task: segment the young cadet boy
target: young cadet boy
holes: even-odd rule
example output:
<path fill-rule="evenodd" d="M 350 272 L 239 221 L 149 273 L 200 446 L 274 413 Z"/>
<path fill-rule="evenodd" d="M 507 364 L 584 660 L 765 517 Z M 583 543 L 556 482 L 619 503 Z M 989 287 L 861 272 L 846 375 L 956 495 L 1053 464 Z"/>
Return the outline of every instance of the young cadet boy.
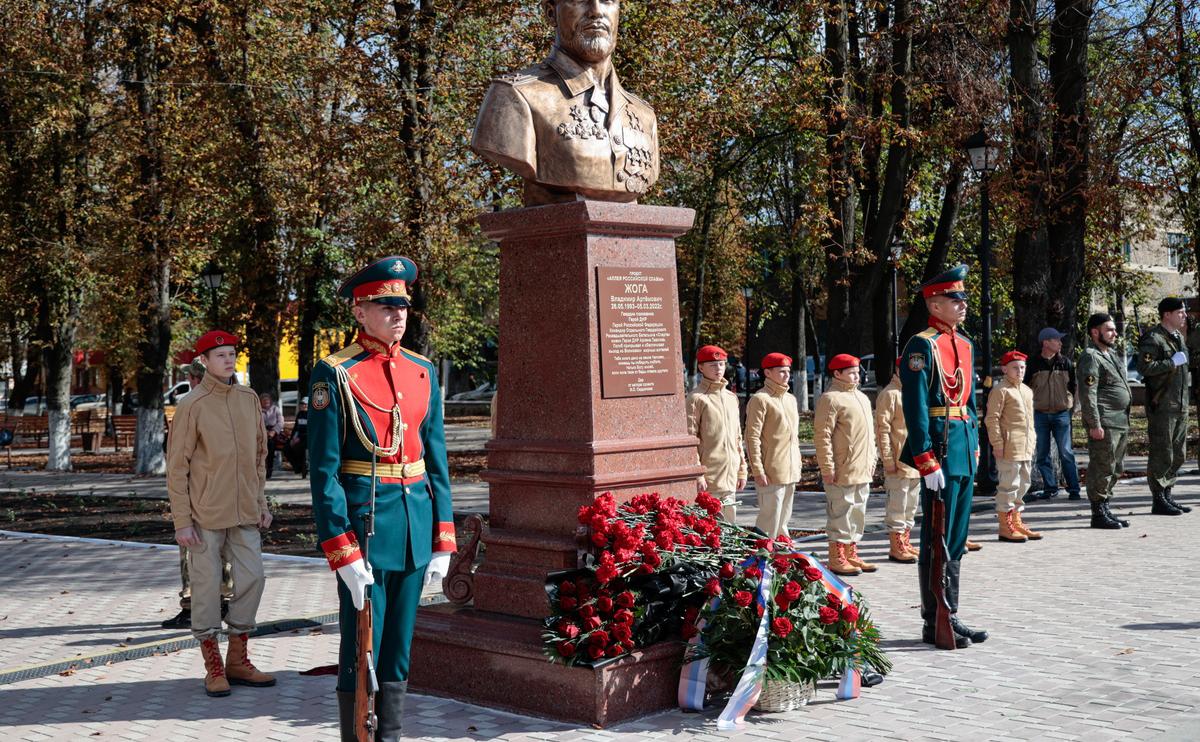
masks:
<path fill-rule="evenodd" d="M 699 439 L 698 455 L 705 472 L 697 482 L 697 491 L 709 493 L 723 503 L 723 517 L 730 522 L 736 522 L 736 493 L 744 487 L 747 479 L 747 464 L 743 450 L 738 399 L 727 387 L 725 375 L 727 355 L 723 349 L 713 345 L 706 345 L 697 351 L 697 360 L 702 379 L 687 401 L 689 433 Z"/>
<path fill-rule="evenodd" d="M 814 422 L 814 444 L 827 498 L 827 527 L 829 553 L 828 566 L 835 574 L 856 575 L 877 570 L 876 566 L 861 559 L 858 554 L 857 545 L 863 535 L 869 489 L 876 462 L 873 418 L 869 399 L 858 389 L 861 374 L 860 359 L 848 354 L 837 354 L 829 361 L 829 369 L 834 377 L 830 387 L 817 401 Z"/>
<path fill-rule="evenodd" d="M 274 686 L 275 678 L 256 669 L 247 653 L 247 636 L 255 627 L 255 619 L 264 586 L 260 528 L 268 528 L 272 520 L 265 497 L 265 461 L 267 442 L 256 392 L 235 382 L 234 375 L 238 337 L 223 331 L 211 331 L 197 341 L 195 351 L 204 358 L 206 373 L 198 388 L 188 393 L 178 405 L 168 445 L 167 484 L 177 544 L 188 548 L 191 589 L 191 628 L 199 641 L 206 671 L 204 683 L 208 696 L 229 696 L 231 683 L 259 687 Z M 230 629 L 227 655 L 223 666 L 217 639 L 221 626 L 222 552 L 231 563 L 234 591 L 225 620 Z"/>
<path fill-rule="evenodd" d="M 788 383 L 790 379 L 792 359 L 783 353 L 770 353 L 763 358 L 760 365 L 765 381 L 764 388 L 754 395 L 747 405 L 745 437 L 750 472 L 755 480 L 759 509 L 755 526 L 771 539 L 788 534 L 787 524 L 790 518 L 795 488 L 801 477 L 801 457 L 798 435 L 799 412 L 795 397 L 790 394 Z"/>
<path fill-rule="evenodd" d="M 1004 376 L 993 388 L 988 397 L 985 425 L 994 452 L 999 479 L 995 504 L 1001 541 L 1022 542 L 1041 539 L 1042 535 L 1022 522 L 1023 496 L 1032 484 L 1032 462 L 1036 447 L 1036 439 L 1032 388 L 1023 384 L 1027 355 L 1013 349 L 1004 354 L 1001 360 Z"/>
<path fill-rule="evenodd" d="M 920 493 L 921 478 L 918 471 L 900 461 L 907 437 L 903 411 L 901 378 L 898 371 L 877 397 L 875 412 L 875 431 L 878 453 L 884 469 L 887 498 L 885 521 L 890 541 L 889 560 L 902 563 L 917 563 L 918 553 L 911 543 L 911 531 L 915 523 L 915 515 Z"/>

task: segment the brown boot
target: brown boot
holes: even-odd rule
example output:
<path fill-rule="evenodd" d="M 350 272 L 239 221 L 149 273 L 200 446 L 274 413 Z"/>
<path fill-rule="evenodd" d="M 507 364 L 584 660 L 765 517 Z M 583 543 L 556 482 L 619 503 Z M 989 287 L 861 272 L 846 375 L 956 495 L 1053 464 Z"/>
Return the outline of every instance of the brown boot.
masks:
<path fill-rule="evenodd" d="M 230 634 L 226 661 L 229 683 L 257 687 L 269 687 L 275 685 L 276 679 L 272 676 L 258 670 L 251 662 L 248 656 L 247 649 L 248 633 Z"/>
<path fill-rule="evenodd" d="M 915 559 L 919 557 L 919 548 L 914 546 L 911 541 L 911 528 L 906 528 L 903 534 L 903 540 L 905 548 L 912 556 Z"/>
<path fill-rule="evenodd" d="M 1019 509 L 1011 512 L 1014 531 L 1021 533 L 1030 540 L 1039 540 L 1043 538 L 1042 534 L 1031 529 L 1022 521 L 1021 512 Z"/>
<path fill-rule="evenodd" d="M 206 671 L 206 675 L 204 681 L 205 691 L 208 696 L 215 697 L 230 696 L 230 687 L 221 658 L 218 640 L 214 635 L 201 640 L 200 647 Z"/>
<path fill-rule="evenodd" d="M 833 541 L 829 541 L 829 558 L 827 563 L 830 570 L 836 574 L 844 576 L 856 576 L 861 574 L 862 570 L 847 560 L 847 555 L 844 547 L 849 546 Z"/>
<path fill-rule="evenodd" d="M 917 561 L 917 558 L 906 546 L 903 532 L 890 532 L 889 537 L 890 541 L 889 560 L 902 563 L 913 563 Z"/>
<path fill-rule="evenodd" d="M 981 544 L 972 541 L 968 539 L 965 543 L 965 547 L 967 551 L 975 552 L 980 550 L 983 548 Z"/>
<path fill-rule="evenodd" d="M 847 561 L 864 572 L 873 572 L 877 571 L 877 566 L 866 562 L 860 558 L 857 549 L 857 543 L 843 544 L 843 549 L 846 554 Z"/>
<path fill-rule="evenodd" d="M 999 540 L 1010 542 L 1023 543 L 1027 541 L 1027 537 L 1022 533 L 1014 529 L 1013 521 L 1013 515 L 1014 511 L 998 512 L 997 517 L 999 524 Z"/>

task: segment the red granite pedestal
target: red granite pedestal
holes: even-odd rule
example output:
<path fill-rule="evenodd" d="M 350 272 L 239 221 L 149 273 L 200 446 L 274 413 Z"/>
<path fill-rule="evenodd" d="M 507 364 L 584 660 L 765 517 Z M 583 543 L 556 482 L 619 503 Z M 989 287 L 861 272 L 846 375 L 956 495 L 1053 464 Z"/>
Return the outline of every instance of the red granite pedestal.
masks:
<path fill-rule="evenodd" d="M 551 612 L 543 586 L 548 573 L 578 566 L 582 547 L 576 536 L 578 508 L 611 490 L 621 501 L 651 490 L 682 499 L 693 499 L 698 468 L 694 438 L 687 434 L 679 328 L 674 240 L 691 228 L 695 213 L 690 209 L 590 201 L 577 201 L 480 215 L 483 231 L 501 244 L 499 384 L 496 437 L 488 445 L 488 469 L 481 475 L 490 485 L 490 519 L 484 559 L 475 574 L 472 608 L 422 608 L 415 631 L 410 686 L 415 690 L 549 718 L 603 725 L 664 709 L 675 702 L 680 650 L 670 645 L 652 647 L 594 669 L 549 664 L 542 652 L 540 620 Z M 669 330 L 670 379 L 660 366 L 653 394 L 648 381 L 633 397 L 614 380 L 611 338 L 607 339 L 601 306 L 610 300 L 601 276 L 655 274 L 667 299 L 659 318 Z"/>

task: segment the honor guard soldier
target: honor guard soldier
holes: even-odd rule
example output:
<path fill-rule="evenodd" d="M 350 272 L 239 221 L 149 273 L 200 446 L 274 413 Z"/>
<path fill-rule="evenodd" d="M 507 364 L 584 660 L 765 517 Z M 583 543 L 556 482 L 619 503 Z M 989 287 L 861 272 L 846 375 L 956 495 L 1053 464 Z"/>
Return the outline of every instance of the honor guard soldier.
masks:
<path fill-rule="evenodd" d="M 1149 435 L 1148 480 L 1152 496 L 1152 513 L 1162 515 L 1180 515 L 1192 509 L 1175 502 L 1171 493 L 1185 456 L 1190 377 L 1187 352 L 1183 332 L 1186 327 L 1186 309 L 1182 300 L 1168 296 L 1159 302 L 1158 309 L 1161 321 L 1140 338 L 1138 353 L 1138 368 L 1145 382 L 1145 404 Z"/>
<path fill-rule="evenodd" d="M 1022 519 L 1023 497 L 1032 484 L 1032 461 L 1036 445 L 1032 389 L 1023 383 L 1027 356 L 1015 349 L 1004 354 L 1001 360 L 1004 376 L 992 389 L 988 397 L 985 424 L 996 461 L 999 479 L 995 504 L 999 528 L 999 540 L 1022 543 L 1028 540 L 1040 540 L 1042 535 L 1026 526 Z"/>
<path fill-rule="evenodd" d="M 967 301 L 964 284 L 967 268 L 961 265 L 927 281 L 920 289 L 930 315 L 928 328 L 912 337 L 905 347 L 900 366 L 903 405 L 908 441 L 900 461 L 917 469 L 922 477 L 922 526 L 918 565 L 924 642 L 933 643 L 937 606 L 930 581 L 935 533 L 945 534 L 945 598 L 951 613 L 951 622 L 958 647 L 986 640 L 987 632 L 967 628 L 956 616 L 958 605 L 961 559 L 966 547 L 974 479 L 978 463 L 978 420 L 973 385 L 973 342 L 956 329 L 966 317 Z M 933 521 L 933 502 L 936 497 L 944 503 L 945 520 L 935 525 Z"/>
<path fill-rule="evenodd" d="M 921 478 L 917 470 L 899 461 L 908 437 L 903 414 L 900 374 L 894 373 L 888 385 L 878 394 L 875 410 L 875 431 L 877 448 L 884 470 L 884 480 L 887 497 L 885 524 L 889 534 L 889 560 L 901 563 L 916 563 L 918 554 L 911 542 L 911 531 L 915 523 L 915 515 L 920 492 Z"/>
<path fill-rule="evenodd" d="M 876 464 L 873 418 L 869 399 L 858 389 L 861 374 L 860 359 L 848 354 L 837 354 L 830 361 L 828 367 L 834 378 L 829 388 L 817 401 L 814 418 L 814 444 L 827 498 L 827 532 L 829 553 L 828 564 L 831 571 L 841 575 L 855 575 L 878 570 L 876 566 L 859 558 L 857 546 L 863 535 L 870 484 Z"/>
<path fill-rule="evenodd" d="M 318 534 L 330 568 L 338 574 L 341 637 L 337 688 L 342 740 L 355 740 L 356 616 L 368 593 L 372 605 L 375 669 L 379 684 L 375 707 L 377 740 L 398 740 L 409 671 L 410 650 L 417 608 L 424 586 L 447 575 L 450 556 L 456 548 L 440 392 L 433 362 L 399 345 L 408 320 L 409 288 L 417 277 L 417 266 L 407 258 L 392 256 L 373 262 L 343 282 L 338 295 L 352 302 L 354 315 L 361 327 L 355 342 L 318 363 L 312 374 L 308 423 L 311 493 Z M 363 560 L 364 520 L 374 498 L 374 522 L 367 560 Z"/>
<path fill-rule="evenodd" d="M 1114 349 L 1118 334 L 1112 317 L 1105 313 L 1096 313 L 1088 319 L 1089 343 L 1079 358 L 1077 372 L 1080 383 L 1081 412 L 1084 425 L 1088 432 L 1088 451 L 1087 490 L 1092 512 L 1091 527 L 1101 529 L 1118 529 L 1128 526 L 1128 522 L 1113 515 L 1109 505 L 1115 484 L 1120 480 L 1128 437 L 1131 394 L 1125 365 Z"/>
<path fill-rule="evenodd" d="M 787 535 L 795 488 L 800 479 L 802 462 L 798 434 L 799 411 L 795 397 L 789 391 L 792 359 L 783 353 L 770 353 L 763 358 L 760 365 L 764 378 L 764 387 L 749 400 L 746 412 L 745 439 L 750 472 L 755 480 L 759 511 L 755 526 L 770 538 Z"/>
<path fill-rule="evenodd" d="M 747 478 L 747 465 L 742 443 L 738 397 L 726 388 L 728 383 L 725 377 L 727 354 L 719 346 L 705 345 L 697 351 L 697 362 L 702 378 L 695 391 L 688 396 L 688 432 L 699 439 L 698 451 L 700 463 L 706 471 L 697 482 L 697 491 L 708 492 L 722 502 L 724 519 L 733 523 L 736 517 L 736 493 L 745 486 Z"/>

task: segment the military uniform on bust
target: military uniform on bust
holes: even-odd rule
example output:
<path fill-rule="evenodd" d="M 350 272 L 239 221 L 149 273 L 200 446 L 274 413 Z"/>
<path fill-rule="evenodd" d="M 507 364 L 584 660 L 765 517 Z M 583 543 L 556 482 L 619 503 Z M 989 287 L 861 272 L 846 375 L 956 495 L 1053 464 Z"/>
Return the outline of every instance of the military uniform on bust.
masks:
<path fill-rule="evenodd" d="M 903 406 L 908 439 L 901 461 L 922 473 L 922 524 L 918 566 L 924 641 L 931 644 L 937 608 L 930 582 L 933 552 L 932 500 L 939 497 L 945 504 L 946 563 L 945 596 L 952 614 L 958 610 L 961 557 L 965 553 L 974 480 L 978 462 L 978 417 L 973 389 L 973 343 L 956 329 L 966 316 L 965 266 L 958 266 L 922 284 L 921 291 L 930 312 L 929 328 L 910 338 L 904 350 L 900 366 Z M 951 621 L 959 647 L 986 640 L 988 633 L 967 628 L 954 614 Z"/>
<path fill-rule="evenodd" d="M 747 405 L 745 431 L 746 450 L 751 474 L 755 479 L 759 510 L 755 526 L 772 539 L 787 534 L 796 484 L 800 481 L 802 461 L 798 435 L 799 410 L 797 402 L 789 389 L 792 359 L 781 353 L 770 353 L 763 358 L 760 366 L 764 376 L 764 387 L 752 397 Z"/>
<path fill-rule="evenodd" d="M 1090 527 L 1117 530 L 1129 523 L 1113 515 L 1109 504 L 1116 484 L 1121 476 L 1128 438 L 1131 394 L 1125 366 L 1113 347 L 1117 338 L 1115 324 L 1109 314 L 1097 313 L 1088 318 L 1089 343 L 1081 353 L 1077 366 L 1079 382 L 1082 420 L 1088 432 L 1088 451 L 1087 490 L 1092 514 Z"/>
<path fill-rule="evenodd" d="M 918 552 L 911 542 L 911 532 L 915 522 L 915 515 L 920 493 L 921 478 L 917 470 L 900 462 L 907 438 L 903 412 L 900 374 L 896 371 L 889 383 L 877 396 L 874 423 L 878 454 L 884 469 L 884 480 L 887 497 L 885 524 L 889 534 L 889 560 L 902 563 L 916 563 Z M 898 370 L 899 364 L 898 357 L 895 364 Z"/>
<path fill-rule="evenodd" d="M 1152 496 L 1152 514 L 1178 515 L 1191 511 L 1190 507 L 1181 505 L 1174 500 L 1172 490 L 1186 455 L 1186 440 L 1190 379 L 1186 342 L 1182 333 L 1186 328 L 1186 309 L 1181 299 L 1167 296 L 1158 305 L 1161 322 L 1141 336 L 1138 351 L 1138 367 L 1145 385 L 1145 405 L 1149 435 L 1148 482 Z"/>
<path fill-rule="evenodd" d="M 720 500 L 723 505 L 723 517 L 732 524 L 736 518 L 736 494 L 746 483 L 748 469 L 742 443 L 738 398 L 727 387 L 728 383 L 724 376 L 727 353 L 717 346 L 707 345 L 697 351 L 697 362 L 703 376 L 695 390 L 687 398 L 688 432 L 699 439 L 698 458 L 705 471 L 698 483 L 698 489 Z"/>
<path fill-rule="evenodd" d="M 1032 484 L 1032 461 L 1036 446 L 1033 394 L 1032 389 L 1023 383 L 1027 355 L 1012 349 L 1000 359 L 1005 375 L 994 386 L 988 397 L 985 421 L 988 437 L 996 459 L 998 478 L 995 507 L 999 526 L 999 540 L 1019 543 L 1043 538 L 1042 534 L 1031 529 L 1023 522 L 1024 496 Z"/>
<path fill-rule="evenodd" d="M 622 87 L 614 70 L 605 81 L 597 81 L 588 71 L 557 46 L 543 63 L 493 80 L 479 113 L 471 147 L 485 159 L 507 167 L 525 179 L 525 203 L 529 205 L 575 200 L 576 193 L 586 198 L 614 201 L 634 201 L 656 181 L 660 169 L 654 108 Z"/>
<path fill-rule="evenodd" d="M 828 368 L 834 377 L 829 388 L 817 401 L 814 418 L 814 444 L 826 494 L 829 567 L 835 574 L 850 575 L 876 571 L 877 567 L 861 558 L 857 548 L 865 529 L 866 506 L 876 462 L 873 417 L 869 400 L 858 388 L 861 372 L 859 359 L 849 354 L 837 354 L 829 361 Z"/>
<path fill-rule="evenodd" d="M 323 359 L 313 371 L 308 422 L 310 484 L 318 535 L 331 569 L 337 571 L 341 637 L 337 688 L 343 740 L 354 739 L 354 692 L 356 681 L 356 616 L 369 590 L 373 619 L 375 668 L 379 684 L 375 710 L 378 717 L 377 740 L 398 740 L 409 671 L 411 639 L 423 586 L 446 575 L 450 555 L 456 548 L 440 392 L 433 362 L 400 346 L 409 307 L 408 288 L 417 277 L 417 266 L 405 257 L 387 257 L 368 266 L 344 282 L 338 294 L 352 300 L 361 329 L 355 343 Z M 363 537 L 363 517 L 369 508 L 373 460 L 376 479 L 374 533 L 369 544 L 369 565 L 364 565 L 359 545 Z"/>

